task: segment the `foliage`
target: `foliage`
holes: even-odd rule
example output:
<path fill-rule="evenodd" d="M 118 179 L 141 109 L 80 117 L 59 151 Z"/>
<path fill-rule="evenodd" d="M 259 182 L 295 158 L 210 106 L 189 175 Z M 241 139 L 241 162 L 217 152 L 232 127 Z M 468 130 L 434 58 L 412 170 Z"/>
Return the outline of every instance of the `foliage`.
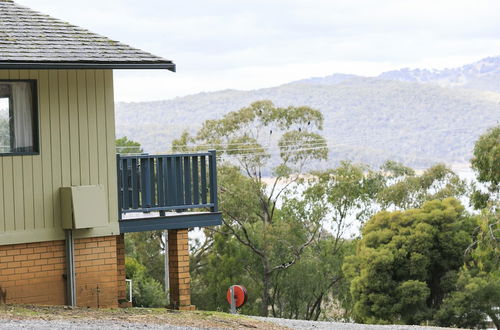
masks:
<path fill-rule="evenodd" d="M 446 294 L 452 291 L 458 272 L 464 261 L 464 252 L 470 243 L 474 224 L 474 220 L 465 213 L 464 209 L 456 199 L 450 198 L 441 201 L 437 200 L 426 202 L 418 209 L 391 212 L 383 211 L 378 213 L 369 220 L 362 229 L 362 238 L 358 243 L 356 255 L 347 258 L 343 268 L 346 275 L 351 277 L 350 289 L 354 303 L 352 315 L 356 321 L 366 323 L 390 323 L 419 324 L 427 320 L 432 320 L 433 316 L 439 309 Z"/>
<path fill-rule="evenodd" d="M 316 212 L 289 213 L 280 212 L 279 204 L 283 202 L 285 194 L 296 195 L 304 168 L 310 161 L 325 159 L 328 151 L 325 141 L 318 132 L 322 128 L 323 118 L 320 112 L 308 107 L 276 107 L 271 101 L 259 101 L 237 111 L 230 112 L 220 120 L 207 120 L 193 138 L 186 133 L 173 143 L 174 150 L 190 150 L 209 147 L 217 149 L 226 165 L 219 166 L 220 208 L 223 213 L 224 225 L 218 233 L 235 239 L 249 250 L 256 262 L 249 270 L 249 274 L 256 283 L 261 294 L 260 301 L 260 314 L 266 316 L 272 303 L 271 293 L 275 277 L 298 262 L 307 247 L 317 238 L 320 226 L 320 213 Z M 263 171 L 269 171 L 275 175 L 269 186 L 262 178 Z M 269 160 L 273 154 L 278 156 L 281 161 L 277 164 L 270 164 Z"/>
<path fill-rule="evenodd" d="M 129 140 L 125 135 L 124 137 L 117 139 L 116 142 L 117 153 L 124 154 L 138 154 L 143 153 L 143 149 L 141 148 L 141 144 L 135 141 Z"/>
<path fill-rule="evenodd" d="M 478 181 L 490 183 L 492 185 L 492 189 L 498 189 L 498 185 L 500 185 L 500 169 L 498 165 L 500 162 L 500 125 L 490 129 L 477 140 L 474 149 L 474 157 L 471 161 L 471 165 L 476 171 L 478 175 L 477 177 Z"/>
<path fill-rule="evenodd" d="M 326 225 L 334 226 L 332 230 L 338 238 L 346 233 L 349 218 L 354 218 L 362 222 L 369 218 L 375 210 L 375 204 L 377 196 L 385 187 L 386 179 L 379 173 L 373 171 L 365 165 L 359 164 L 353 164 L 347 161 L 342 161 L 338 167 L 320 172 L 312 172 L 313 178 L 309 183 L 315 183 L 304 192 L 308 199 L 314 199 L 322 204 L 325 213 L 324 218 L 328 219 Z"/>
<path fill-rule="evenodd" d="M 220 207 L 223 213 L 224 225 L 221 229 L 206 229 L 207 241 L 193 259 L 193 287 L 201 304 L 211 308 L 223 308 L 227 305 L 220 293 L 232 281 L 236 280 L 261 292 L 260 297 L 254 297 L 245 311 L 251 313 L 257 312 L 255 305 L 260 303 L 259 314 L 266 315 L 270 310 L 273 315 L 309 319 L 332 317 L 324 308 L 339 304 L 346 308 L 344 316 L 350 313 L 350 297 L 342 288 L 348 285 L 349 279 L 344 276 L 341 269 L 342 261 L 349 249 L 343 245 L 347 242 L 343 237 L 349 233 L 349 224 L 355 219 L 362 223 L 378 209 L 377 202 L 383 200 L 386 207 L 407 208 L 411 206 L 420 206 L 429 199 L 461 196 L 465 191 L 464 185 L 453 172 L 443 165 L 437 165 L 418 175 L 411 169 L 395 162 L 387 162 L 380 172 L 370 170 L 367 166 L 343 162 L 335 169 L 313 172 L 307 177 L 301 176 L 309 161 L 326 157 L 326 145 L 320 135 L 310 129 L 321 128 L 321 115 L 308 108 L 278 108 L 268 101 L 261 101 L 231 113 L 219 120 L 208 120 L 195 136 L 185 133 L 173 143 L 174 151 L 198 150 L 205 148 L 216 148 L 225 165 L 219 167 Z M 398 294 L 408 298 L 399 305 L 401 311 L 408 311 L 426 303 L 426 286 L 419 282 L 409 282 L 400 285 Z M 262 174 L 273 173 L 274 180 L 263 181 Z M 278 155 L 282 162 L 275 164 L 271 160 L 273 153 Z M 240 256 L 241 264 L 235 264 L 234 256 Z M 216 261 L 232 267 L 216 267 Z M 300 287 L 311 288 L 299 294 Z M 233 267 L 243 272 L 238 274 Z M 228 242 L 220 243 L 225 237 Z"/>
<path fill-rule="evenodd" d="M 326 319 L 339 319 L 347 317 L 350 298 L 347 290 L 348 281 L 343 274 L 341 268 L 344 257 L 352 253 L 352 241 L 345 239 L 350 234 L 356 231 L 351 228 L 357 219 L 361 224 L 373 211 L 373 201 L 378 191 L 382 187 L 384 178 L 366 167 L 348 162 L 342 162 L 339 167 L 329 170 L 312 172 L 310 177 L 302 186 L 301 196 L 287 196 L 283 201 L 281 213 L 288 218 L 306 219 L 313 214 L 314 218 L 321 219 L 321 230 L 318 239 L 313 242 L 293 269 L 285 273 L 277 275 L 275 288 L 273 289 L 272 306 L 273 315 L 280 317 L 290 317 L 304 319 L 317 319 L 321 316 Z"/>
<path fill-rule="evenodd" d="M 288 271 L 278 275 L 272 297 L 272 306 L 273 316 L 287 318 L 314 320 L 320 319 L 327 320 L 349 320 L 350 301 L 349 282 L 341 271 L 344 257 L 354 253 L 354 241 L 342 239 L 342 244 L 332 235 L 327 232 L 323 232 L 319 240 L 314 242 L 295 266 Z"/>
<path fill-rule="evenodd" d="M 147 268 L 134 258 L 126 256 L 126 277 L 133 280 L 133 305 L 140 307 L 162 307 L 166 306 L 166 297 L 164 289 L 161 283 L 155 279 L 147 275 Z"/>
<path fill-rule="evenodd" d="M 455 290 L 448 295 L 443 302 L 443 306 L 436 316 L 436 322 L 441 325 L 448 325 L 460 327 L 486 327 L 485 322 L 488 316 L 499 330 L 500 328 L 500 234 L 500 220 L 499 195 L 500 173 L 498 164 L 500 163 L 500 125 L 490 129 L 479 138 L 474 147 L 474 155 L 471 164 L 476 173 L 478 182 L 483 185 L 482 189 L 475 186 L 470 199 L 475 208 L 481 209 L 476 230 L 471 244 L 466 251 L 466 258 L 465 263 L 459 273 L 458 280 L 455 286 Z"/>
<path fill-rule="evenodd" d="M 285 195 L 280 208 L 271 225 L 266 225 L 266 231 L 262 232 L 262 224 L 258 217 L 249 218 L 247 210 L 259 208 L 259 195 L 255 195 L 254 182 L 243 175 L 237 167 L 220 167 L 220 184 L 227 192 L 221 203 L 223 210 L 232 210 L 231 217 L 246 220 L 247 235 L 260 246 L 268 242 L 267 258 L 281 269 L 271 275 L 270 306 L 272 316 L 304 319 L 333 318 L 339 319 L 346 316 L 342 309 L 348 307 L 349 297 L 346 280 L 342 274 L 341 267 L 344 256 L 352 253 L 352 244 L 341 237 L 346 234 L 348 217 L 354 214 L 361 201 L 367 199 L 368 185 L 363 173 L 364 167 L 345 163 L 337 169 L 318 174 L 306 182 L 299 181 L 301 189 Z M 259 256 L 233 236 L 228 236 L 217 233 L 211 236 L 212 246 L 197 260 L 198 254 L 192 257 L 193 277 L 193 300 L 200 308 L 223 309 L 228 305 L 221 293 L 225 291 L 230 284 L 243 283 L 251 293 L 262 291 L 262 263 Z M 316 227 L 319 220 L 331 231 L 321 230 L 313 241 L 301 252 L 293 249 L 295 242 L 304 242 L 307 231 L 304 226 Z M 243 308 L 242 312 L 252 314 L 261 312 L 256 306 L 261 298 L 251 294 L 247 307 Z M 279 265 L 280 259 L 294 259 L 294 254 L 302 253 L 293 266 L 289 263 Z M 331 205 L 336 205 L 338 212 L 331 212 Z M 333 305 L 338 312 L 332 314 Z M 343 195 L 349 191 L 349 196 Z"/>
<path fill-rule="evenodd" d="M 383 209 L 395 208 L 403 210 L 422 206 L 424 202 L 435 199 L 444 199 L 450 197 L 458 198 L 464 196 L 466 192 L 466 183 L 456 174 L 444 164 L 437 164 L 425 170 L 421 175 L 417 175 L 412 169 L 395 162 L 386 162 L 381 168 L 388 180 L 384 189 L 379 192 L 377 199 Z"/>
<path fill-rule="evenodd" d="M 212 233 L 206 232 L 212 237 L 204 242 L 209 242 L 206 252 L 204 248 L 196 247 L 191 254 L 191 292 L 192 302 L 199 310 L 209 310 L 228 311 L 229 307 L 226 298 L 226 293 L 229 287 L 234 284 L 239 284 L 244 285 L 247 289 L 249 296 L 247 304 L 241 308 L 241 313 L 255 315 L 259 313 L 259 292 L 261 292 L 261 286 L 258 279 L 254 280 L 253 276 L 256 271 L 254 268 L 259 266 L 259 261 L 254 254 L 253 254 L 235 238 L 217 233 Z"/>
<path fill-rule="evenodd" d="M 145 232 L 128 233 L 125 237 L 125 251 L 127 255 L 133 258 L 138 262 L 145 267 L 145 275 L 152 278 L 161 283 L 164 283 L 164 256 L 163 252 L 165 247 L 165 244 L 162 238 L 164 233 L 161 231 L 147 231 Z"/>
<path fill-rule="evenodd" d="M 444 300 L 443 307 L 436 317 L 438 324 L 459 327 L 483 327 L 487 316 L 491 318 L 497 328 L 500 329 L 500 312 L 499 308 L 500 296 L 500 212 L 485 209 L 480 216 L 474 242 L 469 247 L 466 252 L 466 262 L 459 275 L 455 290 Z"/>
<path fill-rule="evenodd" d="M 479 138 L 474 147 L 474 156 L 471 161 L 471 165 L 477 175 L 477 180 L 485 185 L 487 189 L 487 192 L 483 192 L 476 188 L 471 199 L 474 205 L 478 209 L 486 207 L 489 201 L 494 202 L 499 200 L 500 182 L 500 125 L 491 128 Z"/>

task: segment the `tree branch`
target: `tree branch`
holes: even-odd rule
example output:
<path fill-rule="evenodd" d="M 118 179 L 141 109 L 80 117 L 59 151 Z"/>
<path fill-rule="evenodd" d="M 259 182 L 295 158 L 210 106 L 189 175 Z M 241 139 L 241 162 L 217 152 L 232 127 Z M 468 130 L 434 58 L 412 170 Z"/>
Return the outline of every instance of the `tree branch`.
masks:
<path fill-rule="evenodd" d="M 309 239 L 308 241 L 301 245 L 299 249 L 298 250 L 294 252 L 294 257 L 292 260 L 282 264 L 273 267 L 266 273 L 271 274 L 277 270 L 284 270 L 294 265 L 300 258 L 303 252 L 303 250 L 313 242 L 316 235 L 320 227 L 318 225 Z"/>
<path fill-rule="evenodd" d="M 243 244 L 251 249 L 251 250 L 262 258 L 265 258 L 265 254 L 260 250 L 256 247 L 254 245 L 250 240 L 246 228 L 240 224 L 239 220 L 238 220 L 234 218 L 235 221 L 240 225 L 247 240 L 242 239 L 241 237 L 223 218 L 222 220 L 225 225 L 231 232 L 236 238 L 239 241 Z"/>

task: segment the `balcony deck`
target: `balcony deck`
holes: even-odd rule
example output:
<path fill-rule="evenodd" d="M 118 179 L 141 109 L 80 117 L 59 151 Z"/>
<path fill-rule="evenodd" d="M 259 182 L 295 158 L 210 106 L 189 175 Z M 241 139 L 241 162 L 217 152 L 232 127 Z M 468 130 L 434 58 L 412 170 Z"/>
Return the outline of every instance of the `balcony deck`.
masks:
<path fill-rule="evenodd" d="M 216 155 L 214 150 L 206 153 L 174 154 L 170 155 L 117 155 L 119 214 L 120 233 L 156 230 L 176 229 L 220 225 L 222 221 L 222 215 L 218 212 L 217 197 L 217 186 Z"/>

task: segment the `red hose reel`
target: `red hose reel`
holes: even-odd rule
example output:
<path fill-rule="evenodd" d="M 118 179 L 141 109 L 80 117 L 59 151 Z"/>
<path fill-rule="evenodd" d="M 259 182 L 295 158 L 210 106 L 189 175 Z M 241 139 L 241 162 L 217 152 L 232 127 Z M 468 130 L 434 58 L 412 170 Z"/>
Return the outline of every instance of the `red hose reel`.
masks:
<path fill-rule="evenodd" d="M 245 287 L 240 285 L 233 285 L 228 289 L 227 294 L 227 300 L 230 305 L 231 303 L 231 288 L 233 288 L 234 294 L 234 300 L 236 308 L 240 308 L 241 307 L 247 302 L 248 296 L 247 291 Z"/>

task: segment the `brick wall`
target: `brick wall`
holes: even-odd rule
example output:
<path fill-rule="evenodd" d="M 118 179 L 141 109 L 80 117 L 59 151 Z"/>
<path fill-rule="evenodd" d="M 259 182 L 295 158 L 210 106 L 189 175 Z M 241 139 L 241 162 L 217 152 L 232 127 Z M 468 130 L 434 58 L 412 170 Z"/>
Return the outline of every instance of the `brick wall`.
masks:
<path fill-rule="evenodd" d="M 7 303 L 61 305 L 65 304 L 66 290 L 66 281 L 64 276 L 66 271 L 65 248 L 65 241 L 32 243 L 0 246 L 0 286 L 7 291 Z M 123 257 L 123 236 L 108 236 L 104 237 L 75 239 L 75 264 L 77 305 L 88 307 L 118 307 L 118 301 L 125 292 L 125 279 Z M 123 262 L 123 268 L 119 265 Z"/>
<path fill-rule="evenodd" d="M 171 308 L 183 310 L 193 310 L 195 306 L 191 306 L 190 291 L 189 254 L 188 235 L 188 229 L 179 229 L 177 230 L 168 230 L 169 267 L 170 297 Z"/>
<path fill-rule="evenodd" d="M 96 307 L 118 307 L 118 292 L 117 279 L 118 275 L 117 258 L 117 241 L 116 236 L 109 236 L 105 237 L 101 237 L 75 240 L 75 262 L 77 306 Z"/>
<path fill-rule="evenodd" d="M 63 305 L 65 302 L 65 281 L 63 277 L 65 270 L 65 260 L 64 241 L 35 243 L 0 246 L 0 285 L 6 292 L 6 303 L 44 304 Z"/>

